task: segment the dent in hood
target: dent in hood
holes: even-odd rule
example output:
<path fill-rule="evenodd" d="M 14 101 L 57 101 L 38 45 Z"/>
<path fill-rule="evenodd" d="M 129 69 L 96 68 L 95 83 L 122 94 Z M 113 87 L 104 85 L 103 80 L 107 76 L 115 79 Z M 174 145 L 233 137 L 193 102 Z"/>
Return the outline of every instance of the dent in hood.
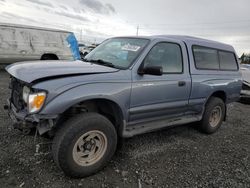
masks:
<path fill-rule="evenodd" d="M 44 80 L 46 79 L 66 76 L 82 75 L 86 74 L 107 73 L 119 71 L 117 69 L 100 65 L 85 62 L 81 61 L 62 61 L 58 60 L 58 61 L 53 60 L 51 61 L 35 61 L 23 62 L 12 64 L 6 67 L 6 70 L 9 74 L 18 79 L 28 83 L 34 82 L 38 80 Z"/>

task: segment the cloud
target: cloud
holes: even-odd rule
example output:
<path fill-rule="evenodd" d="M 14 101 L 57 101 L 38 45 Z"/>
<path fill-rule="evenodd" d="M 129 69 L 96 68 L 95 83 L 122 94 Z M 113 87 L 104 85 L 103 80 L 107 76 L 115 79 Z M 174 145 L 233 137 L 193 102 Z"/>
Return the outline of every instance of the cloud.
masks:
<path fill-rule="evenodd" d="M 60 5 L 58 6 L 65 10 L 69 10 L 68 9 L 67 7 L 63 5 Z"/>
<path fill-rule="evenodd" d="M 84 13 L 84 10 L 83 9 L 73 8 L 74 12 L 79 13 L 79 14 L 83 11 Z"/>
<path fill-rule="evenodd" d="M 45 1 L 39 0 L 25 0 L 27 1 L 41 5 L 51 7 L 53 8 L 54 6 L 50 3 Z"/>
<path fill-rule="evenodd" d="M 67 17 L 72 19 L 76 19 L 82 21 L 90 21 L 90 20 L 82 16 L 78 15 L 65 12 L 62 12 L 56 11 L 54 12 L 58 15 Z"/>
<path fill-rule="evenodd" d="M 16 15 L 11 13 L 6 12 L 2 12 L 2 15 L 0 16 L 2 16 L 9 19 L 24 20 L 30 22 L 38 22 L 34 19 L 25 17 Z"/>
<path fill-rule="evenodd" d="M 97 13 L 103 14 L 107 14 L 114 13 L 116 12 L 115 8 L 110 4 L 104 4 L 101 2 L 97 0 L 80 0 L 79 2 L 87 7 L 93 11 Z"/>
<path fill-rule="evenodd" d="M 64 6 L 66 5 L 61 4 L 57 6 L 62 9 L 63 9 L 63 10 L 68 12 L 73 10 L 75 13 L 79 13 L 79 14 L 83 12 L 84 12 L 86 11 L 82 8 L 78 6 L 79 7 L 69 7 L 71 8 Z"/>
<path fill-rule="evenodd" d="M 53 14 L 55 12 L 51 9 L 46 7 L 39 9 L 42 10 L 46 12 L 47 13 Z M 37 6 L 37 8 L 38 8 L 38 7 Z"/>
<path fill-rule="evenodd" d="M 106 6 L 111 12 L 116 13 L 116 11 L 112 4 L 108 3 L 107 2 Z"/>

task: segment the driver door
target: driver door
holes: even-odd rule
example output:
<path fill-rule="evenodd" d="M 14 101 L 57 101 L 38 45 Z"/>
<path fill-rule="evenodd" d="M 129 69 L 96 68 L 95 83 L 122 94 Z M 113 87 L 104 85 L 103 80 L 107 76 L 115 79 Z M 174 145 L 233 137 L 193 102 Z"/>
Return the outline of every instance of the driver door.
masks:
<path fill-rule="evenodd" d="M 148 53 L 142 62 L 144 67 L 147 66 L 161 66 L 163 69 L 163 74 L 159 76 L 160 75 L 150 75 L 146 74 L 140 75 L 136 72 L 133 76 L 130 107 L 129 114 L 129 121 L 131 124 L 139 122 L 143 122 L 150 121 L 154 119 L 167 118 L 171 118 L 181 116 L 186 112 L 188 104 L 188 100 L 190 92 L 191 86 L 191 80 L 188 68 L 187 54 L 185 49 L 185 45 L 182 43 L 164 41 L 163 43 L 162 41 L 155 44 Z"/>

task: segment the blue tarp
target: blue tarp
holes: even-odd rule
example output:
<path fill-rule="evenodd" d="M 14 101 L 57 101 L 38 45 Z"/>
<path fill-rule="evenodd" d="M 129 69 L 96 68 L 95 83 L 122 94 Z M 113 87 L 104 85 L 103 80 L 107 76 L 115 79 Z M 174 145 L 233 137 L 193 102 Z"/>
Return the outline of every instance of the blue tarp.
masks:
<path fill-rule="evenodd" d="M 67 41 L 70 46 L 70 47 L 74 60 L 79 60 L 81 59 L 79 51 L 78 43 L 76 38 L 74 34 L 73 33 L 71 34 L 67 37 Z"/>

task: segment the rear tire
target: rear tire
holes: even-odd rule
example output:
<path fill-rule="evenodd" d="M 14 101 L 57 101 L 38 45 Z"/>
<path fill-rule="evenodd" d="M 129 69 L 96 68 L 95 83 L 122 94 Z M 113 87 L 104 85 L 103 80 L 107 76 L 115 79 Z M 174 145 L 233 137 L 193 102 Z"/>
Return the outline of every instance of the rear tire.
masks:
<path fill-rule="evenodd" d="M 203 115 L 203 117 L 200 123 L 201 123 L 201 125 L 200 127 L 202 132 L 209 134 L 211 134 L 217 131 L 220 127 L 222 123 L 225 116 L 226 108 L 226 106 L 223 100 L 217 97 L 211 97 L 207 103 L 206 106 L 205 111 Z"/>
<path fill-rule="evenodd" d="M 111 122 L 105 117 L 99 114 L 95 113 L 87 113 L 83 114 L 80 114 L 70 119 L 66 122 L 63 125 L 58 131 L 55 136 L 52 147 L 53 156 L 54 160 L 67 176 L 76 178 L 80 178 L 88 176 L 93 174 L 97 172 L 103 168 L 111 158 L 115 152 L 117 144 L 117 134 L 115 129 Z"/>

